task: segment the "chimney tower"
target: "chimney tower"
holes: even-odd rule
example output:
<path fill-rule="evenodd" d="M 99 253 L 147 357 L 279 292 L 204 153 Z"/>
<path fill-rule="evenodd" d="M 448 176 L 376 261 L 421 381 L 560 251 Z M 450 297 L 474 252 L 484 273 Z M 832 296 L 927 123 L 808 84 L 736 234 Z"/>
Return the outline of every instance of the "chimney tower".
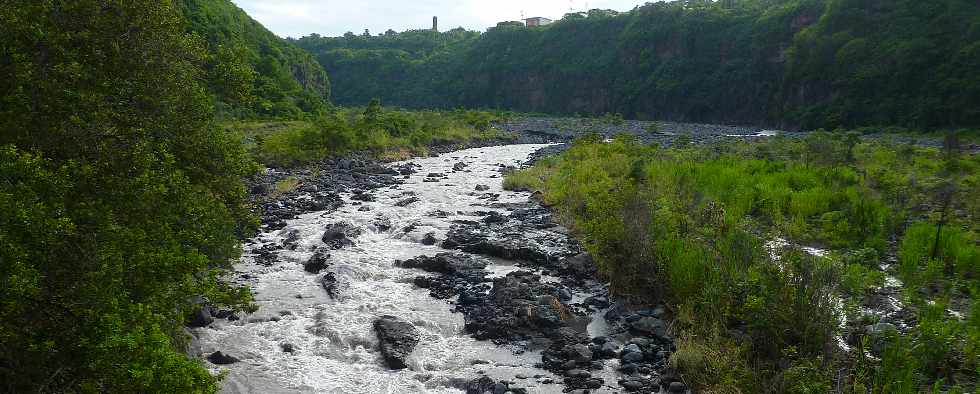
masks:
<path fill-rule="evenodd" d="M 438 20 L 437 16 L 433 16 L 432 21 L 432 30 L 438 32 Z"/>

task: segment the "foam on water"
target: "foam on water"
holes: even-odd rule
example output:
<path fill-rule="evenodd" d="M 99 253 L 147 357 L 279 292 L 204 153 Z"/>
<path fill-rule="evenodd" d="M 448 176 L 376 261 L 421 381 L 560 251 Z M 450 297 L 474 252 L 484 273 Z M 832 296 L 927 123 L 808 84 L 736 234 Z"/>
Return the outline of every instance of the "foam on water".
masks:
<path fill-rule="evenodd" d="M 452 387 L 453 379 L 474 379 L 481 371 L 496 379 L 511 379 L 535 392 L 560 392 L 560 386 L 538 384 L 539 380 L 555 376 L 532 366 L 541 359 L 536 352 L 516 354 L 510 349 L 472 339 L 463 332 L 463 315 L 451 312 L 450 303 L 430 297 L 427 290 L 415 288 L 411 280 L 422 271 L 393 267 L 394 260 L 441 253 L 444 249 L 419 243 L 425 233 L 433 232 L 442 240 L 455 219 L 475 220 L 472 211 L 494 209 L 475 205 L 488 204 L 487 193 L 499 194 L 498 202 L 524 202 L 528 194 L 503 191 L 499 165 L 516 165 L 527 159 L 529 154 L 546 145 L 515 145 L 464 150 L 437 157 L 411 160 L 421 168 L 401 185 L 373 191 L 377 201 L 362 203 L 372 209 L 364 212 L 345 195 L 346 205 L 335 212 L 310 212 L 288 222 L 285 229 L 260 234 L 248 248 L 238 269 L 240 279 L 254 290 L 259 311 L 238 321 L 217 320 L 211 327 L 194 330 L 197 346 L 204 355 L 219 350 L 242 359 L 238 363 L 214 369 L 228 371 L 222 391 L 230 393 L 357 393 L 460 392 Z M 389 313 L 412 322 L 421 332 L 421 341 L 409 359 L 410 368 L 393 372 L 383 366 L 372 324 L 376 318 Z M 331 299 L 319 283 L 320 276 L 304 272 L 302 265 L 319 245 L 326 224 L 347 221 L 365 230 L 354 246 L 331 252 L 330 267 L 341 285 L 337 299 Z M 290 231 L 298 231 L 301 238 L 295 251 L 282 250 L 272 266 L 258 265 L 249 252 L 267 244 L 279 244 Z M 515 269 L 510 262 L 496 260 L 489 270 L 497 277 Z M 400 208 L 394 204 L 414 194 L 420 201 Z M 448 176 L 438 182 L 422 182 L 433 171 Z M 375 223 L 380 217 L 390 221 L 391 228 L 382 232 Z M 469 165 L 462 171 L 453 173 L 452 166 L 460 161 Z M 294 353 L 283 352 L 280 346 L 287 343 L 297 348 Z M 517 374 L 529 376 L 541 375 L 540 379 L 513 379 Z M 476 185 L 489 185 L 489 190 L 476 192 Z M 447 212 L 446 218 L 429 214 L 435 211 Z M 413 224 L 417 227 L 405 233 L 404 228 Z"/>

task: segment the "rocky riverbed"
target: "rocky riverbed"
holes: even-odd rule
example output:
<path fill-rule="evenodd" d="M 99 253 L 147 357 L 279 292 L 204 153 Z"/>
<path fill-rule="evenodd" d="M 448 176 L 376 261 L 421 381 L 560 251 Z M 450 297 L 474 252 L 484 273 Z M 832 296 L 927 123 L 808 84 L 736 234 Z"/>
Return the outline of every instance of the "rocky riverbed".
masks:
<path fill-rule="evenodd" d="M 215 372 L 227 371 L 223 393 L 329 392 L 346 393 L 413 392 L 521 393 L 576 392 L 687 392 L 686 385 L 668 371 L 667 361 L 675 346 L 669 328 L 670 312 L 661 306 L 637 305 L 610 298 L 606 285 L 597 279 L 595 264 L 574 238 L 528 193 L 502 190 L 502 174 L 542 152 L 556 151 L 557 144 L 595 130 L 586 128 L 563 128 L 560 122 L 544 123 L 534 119 L 500 125 L 515 136 L 468 146 L 435 146 L 433 157 L 384 164 L 363 155 L 331 159 L 305 169 L 270 169 L 251 183 L 262 213 L 262 233 L 245 243 L 245 254 L 233 280 L 251 287 L 260 310 L 245 317 L 205 307 L 196 314 L 191 331 L 195 338 L 191 353 L 211 364 Z M 715 126 L 679 125 L 677 130 L 692 128 L 701 142 L 721 138 L 757 138 L 761 130 Z M 669 129 L 645 140 L 679 135 Z M 641 124 L 626 129 L 652 136 Z M 291 178 L 285 190 L 275 185 Z"/>

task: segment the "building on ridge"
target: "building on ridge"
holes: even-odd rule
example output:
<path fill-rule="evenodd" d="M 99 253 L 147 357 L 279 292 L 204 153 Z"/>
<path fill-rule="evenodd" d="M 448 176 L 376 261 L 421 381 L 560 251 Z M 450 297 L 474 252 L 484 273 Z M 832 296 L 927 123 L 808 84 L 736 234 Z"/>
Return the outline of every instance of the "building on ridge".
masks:
<path fill-rule="evenodd" d="M 551 24 L 553 20 L 543 17 L 533 17 L 524 19 L 527 27 L 536 27 Z"/>

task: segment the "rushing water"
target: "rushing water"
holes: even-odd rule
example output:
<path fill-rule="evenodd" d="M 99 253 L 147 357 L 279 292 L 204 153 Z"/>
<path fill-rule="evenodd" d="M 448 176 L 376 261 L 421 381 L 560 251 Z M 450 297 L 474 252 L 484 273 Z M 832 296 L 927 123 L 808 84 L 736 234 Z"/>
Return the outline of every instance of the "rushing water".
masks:
<path fill-rule="evenodd" d="M 539 383 L 547 378 L 562 380 L 532 366 L 541 358 L 535 351 L 517 354 L 512 349 L 474 340 L 463 331 L 463 315 L 451 312 L 451 304 L 428 296 L 428 290 L 416 288 L 411 280 L 422 271 L 393 267 L 394 260 L 444 252 L 437 246 L 421 245 L 423 235 L 433 231 L 442 240 L 454 219 L 478 220 L 473 210 L 489 211 L 487 193 L 499 194 L 499 202 L 525 202 L 528 194 L 503 191 L 499 165 L 519 165 L 531 153 L 545 145 L 512 145 L 464 150 L 436 157 L 411 160 L 421 168 L 401 185 L 375 190 L 376 201 L 357 205 L 344 196 L 348 204 L 334 212 L 310 212 L 288 222 L 287 228 L 261 234 L 248 245 L 239 269 L 239 279 L 252 288 L 260 311 L 234 322 L 219 320 L 209 327 L 195 330 L 197 348 L 205 355 L 218 350 L 242 359 L 239 363 L 213 368 L 228 371 L 222 391 L 259 393 L 304 392 L 355 393 L 459 392 L 452 384 L 482 375 L 511 380 L 533 392 L 560 392 L 560 386 Z M 302 265 L 313 253 L 327 224 L 345 220 L 365 230 L 355 241 L 357 245 L 332 252 L 330 269 L 344 286 L 337 299 L 331 299 L 319 283 L 320 276 L 304 272 Z M 409 320 L 421 331 L 421 340 L 410 358 L 408 370 L 390 371 L 383 364 L 372 322 L 385 313 Z M 248 252 L 269 244 L 281 244 L 286 234 L 297 230 L 301 237 L 295 250 L 280 250 L 278 260 L 270 266 L 258 265 Z M 515 269 L 508 261 L 496 260 L 489 269 L 497 276 Z M 430 171 L 448 175 L 439 182 L 422 182 Z M 413 194 L 421 201 L 402 207 L 394 205 Z M 464 171 L 453 172 L 452 166 L 460 161 L 468 165 Z M 292 354 L 282 350 L 282 344 L 291 344 L 296 349 Z M 383 232 L 378 221 L 389 221 L 391 228 Z M 475 191 L 476 185 L 490 186 L 488 191 Z M 436 211 L 446 212 L 445 218 L 430 214 Z M 416 228 L 406 233 L 403 229 L 414 224 Z"/>

